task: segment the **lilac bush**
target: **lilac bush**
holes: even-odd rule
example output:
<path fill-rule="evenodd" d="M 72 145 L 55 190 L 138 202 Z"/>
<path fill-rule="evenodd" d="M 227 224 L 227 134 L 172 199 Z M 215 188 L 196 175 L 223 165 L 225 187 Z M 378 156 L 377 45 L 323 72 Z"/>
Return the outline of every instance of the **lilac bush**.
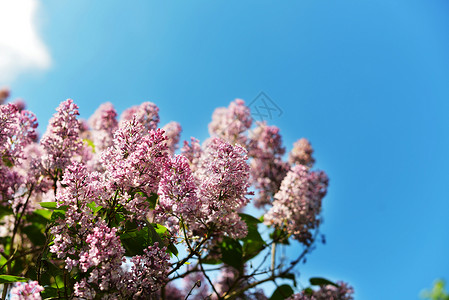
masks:
<path fill-rule="evenodd" d="M 353 289 L 344 282 L 335 283 L 323 278 L 310 278 L 311 287 L 297 288 L 297 267 L 313 249 L 319 239 L 322 203 L 327 191 L 329 177 L 322 171 L 313 170 L 314 159 L 311 144 L 304 138 L 297 141 L 290 153 L 286 154 L 279 128 L 263 123 L 253 122 L 250 110 L 241 99 L 236 100 L 227 107 L 215 110 L 209 127 L 210 137 L 201 143 L 193 137 L 180 148 L 181 124 L 172 121 L 159 129 L 159 108 L 149 101 L 125 110 L 120 117 L 111 103 L 102 104 L 87 122 L 79 119 L 79 107 L 71 100 L 62 101 L 42 137 L 38 140 L 36 116 L 26 110 L 23 102 L 3 104 L 10 94 L 7 90 L 1 90 L 0 95 L 0 230 L 0 282 L 2 286 L 2 298 L 21 299 L 269 299 L 352 299 Z M 298 256 L 289 261 L 279 257 L 277 249 L 286 247 L 300 249 Z M 270 282 L 277 286 L 272 295 L 267 295 L 263 284 Z"/>

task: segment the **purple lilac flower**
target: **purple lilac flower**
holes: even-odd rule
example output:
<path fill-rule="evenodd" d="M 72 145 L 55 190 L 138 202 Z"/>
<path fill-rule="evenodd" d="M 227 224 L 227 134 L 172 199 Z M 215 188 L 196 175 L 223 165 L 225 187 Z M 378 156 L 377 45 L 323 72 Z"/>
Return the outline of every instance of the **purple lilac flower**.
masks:
<path fill-rule="evenodd" d="M 251 168 L 251 181 L 252 183 L 258 191 L 258 193 L 254 200 L 254 205 L 257 207 L 262 207 L 268 204 L 271 204 L 274 194 L 278 191 L 281 183 L 289 169 L 289 165 L 282 160 L 282 156 L 285 152 L 285 149 L 282 145 L 281 135 L 279 133 L 279 129 L 275 126 L 268 126 L 264 123 L 259 123 L 259 126 L 251 132 L 249 146 L 249 155 L 253 158 L 250 164 Z"/>
<path fill-rule="evenodd" d="M 313 148 L 312 148 L 310 143 L 307 139 L 303 138 L 302 138 L 297 141 L 294 144 L 293 148 L 289 154 L 289 163 L 293 165 L 294 164 L 300 164 L 305 166 L 312 167 L 315 161 L 313 157 L 312 156 L 313 152 Z"/>
<path fill-rule="evenodd" d="M 104 150 L 113 145 L 113 138 L 115 130 L 118 128 L 118 121 L 116 120 L 117 114 L 113 105 L 109 102 L 101 105 L 100 106 L 89 119 L 89 123 L 92 129 L 91 134 L 92 139 L 95 146 L 95 151 L 100 152 Z"/>
<path fill-rule="evenodd" d="M 80 124 L 77 118 L 79 114 L 77 105 L 70 98 L 60 104 L 57 110 L 50 122 L 40 142 L 46 153 L 42 159 L 42 163 L 48 175 L 56 179 L 70 163 L 72 158 L 82 147 L 82 142 L 79 135 L 79 128 Z"/>
<path fill-rule="evenodd" d="M 145 102 L 140 105 L 129 108 L 124 111 L 121 116 L 121 123 L 133 120 L 134 117 L 140 124 L 144 126 L 146 132 L 145 133 L 151 130 L 155 130 L 157 128 L 159 121 L 159 108 L 153 103 L 149 102 Z"/>
<path fill-rule="evenodd" d="M 306 245 L 310 244 L 312 240 L 312 236 L 311 231 L 319 226 L 320 222 L 319 216 L 321 209 L 321 202 L 326 193 L 328 184 L 328 178 L 324 172 L 312 172 L 306 167 L 302 165 L 295 165 L 282 182 L 279 192 L 274 197 L 275 199 L 271 208 L 264 216 L 264 223 L 284 230 L 295 238 Z"/>
<path fill-rule="evenodd" d="M 174 155 L 175 152 L 178 148 L 178 144 L 179 142 L 182 129 L 181 125 L 177 122 L 171 122 L 167 124 L 161 129 L 163 129 L 165 133 L 164 134 L 167 138 L 167 145 L 170 155 Z"/>
<path fill-rule="evenodd" d="M 246 161 L 248 159 L 246 150 L 242 147 L 238 145 L 233 146 L 221 139 L 217 138 L 211 138 L 206 145 L 199 162 L 199 167 L 195 175 L 199 183 L 198 192 L 198 197 L 202 203 L 201 212 L 204 223 L 212 225 L 215 229 L 224 233 L 232 237 L 242 237 L 246 235 L 246 226 L 237 214 L 250 200 L 247 198 L 249 185 L 249 166 Z"/>
<path fill-rule="evenodd" d="M 164 164 L 161 173 L 161 179 L 159 183 L 158 196 L 159 194 L 159 203 L 156 211 L 157 211 L 160 221 L 165 221 L 170 216 L 174 216 L 178 219 L 180 219 L 185 223 L 191 223 L 195 222 L 195 217 L 200 206 L 200 203 L 197 197 L 195 180 L 190 169 L 187 158 L 182 155 L 176 155 L 173 157 L 169 157 L 167 161 Z M 178 231 L 175 227 L 173 231 Z"/>
<path fill-rule="evenodd" d="M 11 300 L 38 300 L 42 299 L 40 293 L 45 289 L 36 281 L 29 281 L 31 282 L 25 283 L 19 282 L 15 284 L 13 288 L 11 290 Z"/>
<path fill-rule="evenodd" d="M 150 246 L 146 249 L 144 249 L 144 254 L 132 257 L 131 262 L 134 264 L 131 268 L 131 279 L 128 283 L 127 287 L 131 294 L 138 294 L 143 297 L 147 297 L 156 293 L 167 281 L 169 266 L 169 256 L 166 252 L 166 247 L 159 248 L 157 241 L 153 246 Z"/>
<path fill-rule="evenodd" d="M 190 144 L 186 141 L 184 141 L 184 144 L 181 150 L 182 155 L 184 155 L 189 161 L 190 167 L 193 173 L 198 169 L 199 160 L 203 152 L 198 140 L 197 139 L 192 137 L 191 140 Z"/>
<path fill-rule="evenodd" d="M 245 133 L 252 125 L 252 119 L 250 109 L 246 106 L 244 101 L 240 99 L 236 99 L 235 101 L 231 102 L 228 108 L 221 107 L 216 109 L 213 114 L 211 123 L 209 125 L 209 131 L 211 135 L 221 138 L 233 144 L 239 143 L 237 144 L 245 145 L 247 140 Z"/>

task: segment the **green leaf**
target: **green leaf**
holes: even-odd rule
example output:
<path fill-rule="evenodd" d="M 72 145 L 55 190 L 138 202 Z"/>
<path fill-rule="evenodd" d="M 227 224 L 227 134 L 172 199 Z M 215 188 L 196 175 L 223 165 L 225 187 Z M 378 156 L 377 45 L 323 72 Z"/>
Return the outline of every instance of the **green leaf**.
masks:
<path fill-rule="evenodd" d="M 281 285 L 275 290 L 269 300 L 283 300 L 289 298 L 294 292 L 290 285 Z"/>
<path fill-rule="evenodd" d="M 237 241 L 228 237 L 225 237 L 220 245 L 222 256 L 222 261 L 240 271 L 242 270 L 243 266 L 243 252 L 241 244 Z"/>
<path fill-rule="evenodd" d="M 332 285 L 336 287 L 340 287 L 337 284 L 324 278 L 318 277 L 314 277 L 309 279 L 311 285 L 317 286 Z"/>
<path fill-rule="evenodd" d="M 9 275 L 0 275 L 0 284 L 6 283 L 19 282 L 26 282 L 30 279 L 26 278 L 17 276 Z"/>
<path fill-rule="evenodd" d="M 243 243 L 243 258 L 245 262 L 251 259 L 260 253 L 264 249 L 266 245 L 259 232 L 258 231 L 258 224 L 261 223 L 258 219 L 246 214 L 239 214 L 242 219 L 244 220 L 247 225 L 248 233 L 246 237 L 242 239 Z"/>
<path fill-rule="evenodd" d="M 33 214 L 37 215 L 47 220 L 50 220 L 51 218 L 52 212 L 44 209 L 37 209 L 35 210 L 34 210 Z"/>
<path fill-rule="evenodd" d="M 12 209 L 10 207 L 6 206 L 0 205 L 0 218 L 1 220 L 4 216 L 8 215 L 12 215 L 13 213 Z"/>
<path fill-rule="evenodd" d="M 86 205 L 92 210 L 93 214 L 94 214 L 101 210 L 104 207 L 100 206 L 97 206 L 94 200 L 93 202 L 92 202 Z"/>
<path fill-rule="evenodd" d="M 304 293 L 308 295 L 313 295 L 314 291 L 314 290 L 309 287 L 304 289 Z"/>
<path fill-rule="evenodd" d="M 246 224 L 258 224 L 262 221 L 250 215 L 242 213 L 239 213 L 240 218 L 245 221 Z"/>
<path fill-rule="evenodd" d="M 57 203 L 55 202 L 41 202 L 39 203 L 41 207 L 49 209 L 53 209 L 52 210 L 57 208 Z"/>
<path fill-rule="evenodd" d="M 44 245 L 46 240 L 46 238 L 42 231 L 43 230 L 36 225 L 37 224 L 33 224 L 28 226 L 27 226 L 22 229 L 22 232 L 25 233 L 32 243 L 37 246 L 38 245 Z"/>
<path fill-rule="evenodd" d="M 46 286 L 44 287 L 44 291 L 41 292 L 42 299 L 57 298 L 58 296 L 58 289 L 54 287 Z"/>
<path fill-rule="evenodd" d="M 51 216 L 51 221 L 53 222 L 57 220 L 58 219 L 65 219 L 65 212 L 66 211 L 62 210 L 57 209 L 59 210 L 54 210 Z"/>
<path fill-rule="evenodd" d="M 284 275 L 279 276 L 281 277 L 279 278 L 289 279 L 293 281 L 294 287 L 298 286 L 297 285 L 297 283 L 296 279 L 295 274 L 291 273 L 288 273 Z"/>

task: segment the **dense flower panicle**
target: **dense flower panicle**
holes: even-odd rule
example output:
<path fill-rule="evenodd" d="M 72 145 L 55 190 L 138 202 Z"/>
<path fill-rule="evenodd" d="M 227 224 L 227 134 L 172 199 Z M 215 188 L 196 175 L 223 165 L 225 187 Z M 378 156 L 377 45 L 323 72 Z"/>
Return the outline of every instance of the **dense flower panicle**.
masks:
<path fill-rule="evenodd" d="M 85 166 L 76 162 L 66 168 L 64 175 L 64 179 L 61 183 L 64 187 L 59 188 L 56 198 L 58 207 L 67 206 L 64 220 L 60 219 L 57 223 L 51 230 L 52 234 L 55 236 L 54 243 L 50 248 L 51 252 L 56 254 L 60 258 L 66 258 L 68 253 L 74 253 L 76 246 L 84 240 L 92 229 L 95 222 L 92 210 L 88 206 L 89 203 L 94 202 L 101 204 L 100 199 L 104 198 L 105 188 L 97 173 L 88 173 Z M 69 268 L 77 263 L 68 258 L 66 262 Z M 68 228 L 77 228 L 76 233 Z"/>
<path fill-rule="evenodd" d="M 200 144 L 198 139 L 192 137 L 191 140 L 190 144 L 186 141 L 184 141 L 184 144 L 181 150 L 182 155 L 184 155 L 189 161 L 190 167 L 193 173 L 198 169 L 199 160 L 201 156 L 203 151 Z"/>
<path fill-rule="evenodd" d="M 121 123 L 127 121 L 131 121 L 135 117 L 138 122 L 143 125 L 146 131 L 147 132 L 151 130 L 155 130 L 159 123 L 159 108 L 153 103 L 149 102 L 145 102 L 140 105 L 129 108 L 124 111 L 121 116 Z"/>
<path fill-rule="evenodd" d="M 31 281 L 26 283 L 18 282 L 16 283 L 11 290 L 11 300 L 38 300 L 42 299 L 40 293 L 45 289 L 36 281 Z"/>
<path fill-rule="evenodd" d="M 320 222 L 319 216 L 321 209 L 321 202 L 326 193 L 328 184 L 328 176 L 323 172 L 312 172 L 306 167 L 302 165 L 295 165 L 282 182 L 279 192 L 274 197 L 273 207 L 264 215 L 264 222 L 268 225 L 274 225 L 275 227 L 284 229 L 287 233 L 293 235 L 293 237 L 308 246 L 312 240 L 312 236 L 311 231 L 319 226 Z"/>
<path fill-rule="evenodd" d="M 0 105 L 0 154 L 2 157 L 3 162 L 7 161 L 13 165 L 18 159 L 23 157 L 23 147 L 33 142 L 37 137 L 36 129 L 38 125 L 36 117 L 33 113 L 25 110 L 20 112 L 15 104 L 10 103 L 6 105 Z"/>
<path fill-rule="evenodd" d="M 149 211 L 149 205 L 145 197 L 140 196 L 134 192 L 142 192 L 149 196 L 153 193 L 157 193 L 161 170 L 168 157 L 166 139 L 161 129 L 153 130 L 144 135 L 142 130 L 143 126 L 134 119 L 132 121 L 124 122 L 115 133 L 114 138 L 114 145 L 102 153 L 101 161 L 106 169 L 105 177 L 111 190 L 121 189 L 131 197 L 120 197 L 120 202 L 133 216 L 139 219 L 145 218 Z"/>
<path fill-rule="evenodd" d="M 247 139 L 244 133 L 252 126 L 252 119 L 250 109 L 246 106 L 244 101 L 240 99 L 237 99 L 231 103 L 228 108 L 221 107 L 216 109 L 213 114 L 211 123 L 209 125 L 209 131 L 212 136 L 216 136 L 225 140 L 233 144 L 237 143 L 245 146 Z"/>
<path fill-rule="evenodd" d="M 83 291 L 79 289 L 75 294 L 76 296 L 85 297 L 86 290 L 90 289 L 89 293 L 93 294 L 96 289 L 102 292 L 116 292 L 117 288 L 120 284 L 124 272 L 121 266 L 125 260 L 123 256 L 125 251 L 121 243 L 120 239 L 116 234 L 117 229 L 108 227 L 104 221 L 99 221 L 95 226 L 91 232 L 87 236 L 85 241 L 87 245 L 79 254 L 79 264 L 80 270 L 86 274 L 86 283 L 82 283 Z M 75 288 L 79 283 L 75 284 Z"/>
<path fill-rule="evenodd" d="M 288 298 L 288 300 L 354 300 L 353 295 L 354 291 L 353 288 L 346 283 L 342 282 L 337 282 L 338 287 L 331 285 L 327 285 L 323 286 L 318 290 L 314 290 L 310 292 L 303 291 Z"/>
<path fill-rule="evenodd" d="M 94 143 L 96 152 L 102 151 L 113 145 L 113 140 L 115 129 L 116 131 L 118 127 L 117 114 L 113 105 L 109 102 L 101 105 L 89 119 L 89 123 L 92 129 L 91 136 L 93 143 Z"/>
<path fill-rule="evenodd" d="M 43 158 L 43 166 L 49 176 L 57 176 L 58 172 L 63 172 L 57 170 L 64 170 L 65 167 L 70 164 L 72 158 L 79 150 L 82 146 L 82 142 L 79 135 L 79 128 L 80 124 L 77 118 L 79 114 L 77 105 L 70 98 L 60 104 L 57 110 L 50 122 L 40 142 L 47 154 Z"/>
<path fill-rule="evenodd" d="M 240 276 L 239 271 L 231 266 L 225 265 L 221 270 L 219 274 L 214 283 L 215 288 L 220 296 L 224 296 L 225 294 L 245 287 L 251 284 L 245 276 Z M 245 299 L 254 300 L 268 300 L 264 293 L 262 289 L 251 289 L 246 291 L 242 294 L 236 297 L 235 299 L 240 300 L 247 300 Z M 217 299 L 216 294 L 212 294 L 212 299 Z M 244 273 L 246 272 L 245 267 L 242 272 Z"/>
<path fill-rule="evenodd" d="M 175 152 L 178 148 L 178 144 L 179 142 L 182 129 L 181 125 L 177 122 L 174 122 L 174 121 L 167 124 L 162 128 L 164 131 L 167 138 L 167 145 L 170 155 L 174 155 Z"/>
<path fill-rule="evenodd" d="M 233 215 L 247 204 L 250 200 L 247 198 L 249 185 L 249 166 L 246 161 L 248 159 L 246 150 L 242 147 L 238 145 L 233 146 L 221 139 L 217 138 L 212 138 L 206 143 L 204 151 L 199 162 L 199 167 L 195 175 L 199 183 L 198 192 L 198 197 L 201 201 L 202 206 L 201 211 L 206 223 L 212 222 L 217 228 L 221 228 L 226 234 L 234 236 L 245 236 L 247 232 L 235 232 L 245 225 L 231 227 L 230 224 L 223 221 L 227 218 L 237 221 L 241 219 L 237 216 Z"/>
<path fill-rule="evenodd" d="M 150 246 L 146 249 L 144 249 L 144 254 L 135 256 L 131 258 L 132 267 L 131 268 L 131 276 L 127 287 L 131 295 L 137 293 L 145 299 L 157 292 L 167 281 L 169 266 L 169 260 L 170 256 L 166 253 L 166 247 L 159 248 L 159 244 L 157 242 L 152 246 Z"/>
<path fill-rule="evenodd" d="M 182 155 L 176 155 L 173 157 L 169 157 L 167 161 L 164 164 L 161 173 L 161 178 L 158 189 L 159 201 L 157 211 L 160 215 L 161 219 L 165 221 L 165 217 L 172 215 L 182 219 L 185 222 L 192 223 L 199 208 L 200 204 L 196 194 L 197 186 L 196 188 L 195 180 L 190 169 L 187 158 Z"/>
<path fill-rule="evenodd" d="M 264 123 L 259 123 L 257 128 L 251 132 L 248 150 L 249 148 L 249 154 L 253 159 L 250 164 L 251 166 L 251 181 L 252 183 L 258 191 L 257 197 L 253 200 L 256 207 L 262 207 L 268 204 L 271 204 L 273 196 L 279 189 L 281 183 L 288 171 L 290 167 L 287 163 L 282 160 L 282 155 L 285 153 L 285 149 L 282 145 L 282 139 L 277 126 L 269 126 Z"/>
<path fill-rule="evenodd" d="M 294 164 L 300 164 L 305 166 L 312 167 L 315 161 L 313 157 L 312 156 L 313 152 L 313 148 L 312 148 L 310 143 L 307 139 L 303 138 L 302 138 L 297 141 L 294 144 L 293 148 L 289 154 L 289 163 L 293 165 Z"/>

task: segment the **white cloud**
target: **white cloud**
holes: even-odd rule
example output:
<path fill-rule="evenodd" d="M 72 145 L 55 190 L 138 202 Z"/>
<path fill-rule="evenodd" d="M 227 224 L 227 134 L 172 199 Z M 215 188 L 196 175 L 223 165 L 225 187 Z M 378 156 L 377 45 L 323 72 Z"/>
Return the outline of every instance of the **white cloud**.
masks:
<path fill-rule="evenodd" d="M 37 26 L 36 17 L 39 4 L 38 0 L 0 0 L 0 84 L 10 82 L 16 78 L 21 73 L 36 70 L 45 70 L 49 68 L 51 64 L 51 59 L 48 51 L 37 31 Z"/>

